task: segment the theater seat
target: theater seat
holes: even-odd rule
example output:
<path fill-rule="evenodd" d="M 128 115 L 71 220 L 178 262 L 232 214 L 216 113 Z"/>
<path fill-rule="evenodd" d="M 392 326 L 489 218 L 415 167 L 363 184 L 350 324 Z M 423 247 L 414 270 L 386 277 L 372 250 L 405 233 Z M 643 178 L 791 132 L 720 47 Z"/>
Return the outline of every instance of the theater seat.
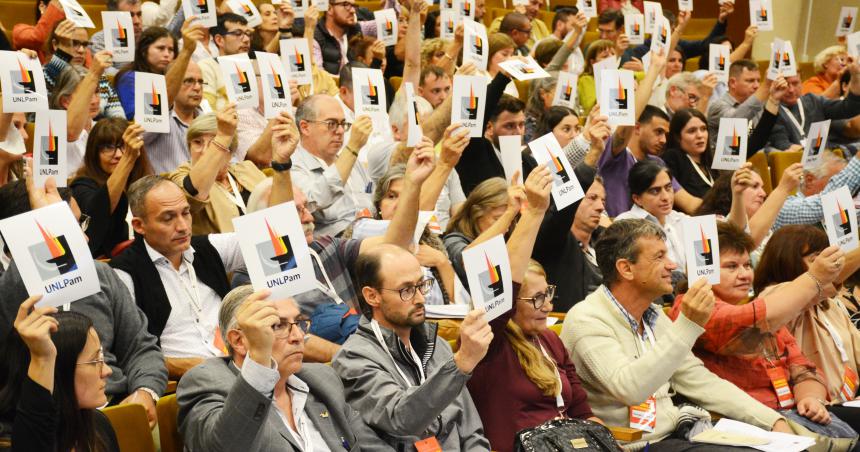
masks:
<path fill-rule="evenodd" d="M 778 184 L 785 170 L 792 164 L 800 162 L 802 157 L 802 151 L 771 151 L 768 156 L 770 167 L 772 172 L 771 177 L 773 184 Z"/>
<path fill-rule="evenodd" d="M 109 419 L 118 439 L 119 447 L 122 452 L 155 452 L 155 449 L 144 406 L 137 404 L 126 404 L 106 408 L 102 411 Z"/>
<path fill-rule="evenodd" d="M 161 397 L 157 404 L 157 410 L 159 430 L 161 452 L 183 452 L 184 446 L 182 437 L 178 429 L 178 405 L 176 395 L 172 395 Z"/>
<path fill-rule="evenodd" d="M 766 154 L 763 152 L 757 152 L 746 160 L 752 164 L 753 168 L 763 180 L 763 188 L 768 195 L 773 190 L 773 183 L 771 177 L 771 172 L 768 163 Z"/>
<path fill-rule="evenodd" d="M 110 255 L 111 257 L 115 257 L 122 253 L 122 252 L 130 246 L 134 241 L 134 239 L 130 239 L 122 242 L 116 245 L 111 251 Z"/>
<path fill-rule="evenodd" d="M 394 76 L 389 78 L 389 82 L 391 85 L 394 91 L 396 92 L 400 89 L 403 79 L 402 77 L 401 77 Z"/>

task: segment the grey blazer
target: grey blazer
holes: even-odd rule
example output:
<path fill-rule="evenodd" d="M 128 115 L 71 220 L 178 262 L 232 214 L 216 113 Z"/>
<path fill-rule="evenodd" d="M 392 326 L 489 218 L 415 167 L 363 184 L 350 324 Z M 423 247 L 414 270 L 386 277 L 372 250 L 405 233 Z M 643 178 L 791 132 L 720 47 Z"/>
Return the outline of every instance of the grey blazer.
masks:
<path fill-rule="evenodd" d="M 229 358 L 212 358 L 197 366 L 184 375 L 177 388 L 179 428 L 184 437 L 186 449 L 193 452 L 227 452 L 302 451 L 275 410 L 272 398 L 259 392 L 247 383 Z M 360 415 L 345 402 L 342 383 L 331 367 L 320 364 L 303 364 L 301 371 L 296 374 L 309 388 L 305 411 L 332 452 L 349 451 L 394 451 L 383 441 L 362 421 Z"/>

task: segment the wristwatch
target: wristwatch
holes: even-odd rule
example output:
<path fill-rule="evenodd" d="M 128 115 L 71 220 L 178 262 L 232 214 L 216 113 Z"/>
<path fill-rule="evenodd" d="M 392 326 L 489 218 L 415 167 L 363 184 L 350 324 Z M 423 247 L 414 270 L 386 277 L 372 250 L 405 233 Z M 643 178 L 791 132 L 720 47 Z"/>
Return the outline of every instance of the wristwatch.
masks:
<path fill-rule="evenodd" d="M 279 172 L 287 171 L 291 169 L 292 165 L 292 161 L 291 160 L 284 163 L 272 161 L 271 163 L 271 167 L 274 171 Z"/>

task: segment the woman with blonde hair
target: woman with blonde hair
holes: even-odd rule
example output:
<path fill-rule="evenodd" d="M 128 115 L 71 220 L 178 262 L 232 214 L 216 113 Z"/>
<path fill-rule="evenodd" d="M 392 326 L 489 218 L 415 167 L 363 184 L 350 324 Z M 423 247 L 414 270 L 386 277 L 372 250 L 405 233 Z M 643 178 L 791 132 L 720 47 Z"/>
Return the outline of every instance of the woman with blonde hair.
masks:
<path fill-rule="evenodd" d="M 503 178 L 491 178 L 482 182 L 473 189 L 460 209 L 449 221 L 443 240 L 449 256 L 459 279 L 464 285 L 468 284 L 462 258 L 462 252 L 497 235 L 502 234 L 506 235 L 520 210 L 520 206 L 525 198 L 522 185 L 513 185 L 509 187 Z"/>
<path fill-rule="evenodd" d="M 842 74 L 848 66 L 848 55 L 845 47 L 840 45 L 834 45 L 826 48 L 817 54 L 814 59 L 813 66 L 816 74 L 802 83 L 802 94 L 806 94 L 810 93 L 820 95 L 832 99 L 839 99 L 840 95 L 840 78 Z"/>
<path fill-rule="evenodd" d="M 530 259 L 512 310 L 490 322 L 494 335 L 486 356 L 475 369 L 467 385 L 483 423 L 486 435 L 496 451 L 512 452 L 515 434 L 522 429 L 533 427 L 561 415 L 573 418 L 586 419 L 602 423 L 592 412 L 576 370 L 558 335 L 547 327 L 547 318 L 553 307 L 552 302 L 556 287 L 547 283 L 545 269 L 537 262 Z"/>

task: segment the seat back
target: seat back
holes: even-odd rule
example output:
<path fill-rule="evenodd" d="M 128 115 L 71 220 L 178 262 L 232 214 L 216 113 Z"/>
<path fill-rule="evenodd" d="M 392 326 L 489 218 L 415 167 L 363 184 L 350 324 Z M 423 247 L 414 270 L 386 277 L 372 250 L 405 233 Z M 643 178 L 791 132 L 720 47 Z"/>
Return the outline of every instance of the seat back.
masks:
<path fill-rule="evenodd" d="M 176 394 L 172 394 L 160 398 L 157 404 L 157 410 L 160 440 L 161 452 L 183 452 L 183 440 L 178 428 L 178 406 Z"/>
<path fill-rule="evenodd" d="M 153 442 L 152 433 L 149 427 L 145 409 L 142 405 L 136 404 L 125 404 L 106 408 L 102 411 L 109 420 L 116 434 L 120 450 L 124 452 L 155 452 L 155 447 Z"/>
<path fill-rule="evenodd" d="M 802 151 L 773 151 L 768 154 L 770 166 L 772 172 L 771 177 L 773 183 L 778 184 L 785 170 L 792 164 L 800 162 L 802 157 Z"/>
<path fill-rule="evenodd" d="M 773 188 L 771 173 L 766 154 L 763 152 L 757 152 L 747 159 L 748 162 L 752 163 L 753 168 L 763 180 L 763 188 L 767 194 L 770 194 Z"/>

